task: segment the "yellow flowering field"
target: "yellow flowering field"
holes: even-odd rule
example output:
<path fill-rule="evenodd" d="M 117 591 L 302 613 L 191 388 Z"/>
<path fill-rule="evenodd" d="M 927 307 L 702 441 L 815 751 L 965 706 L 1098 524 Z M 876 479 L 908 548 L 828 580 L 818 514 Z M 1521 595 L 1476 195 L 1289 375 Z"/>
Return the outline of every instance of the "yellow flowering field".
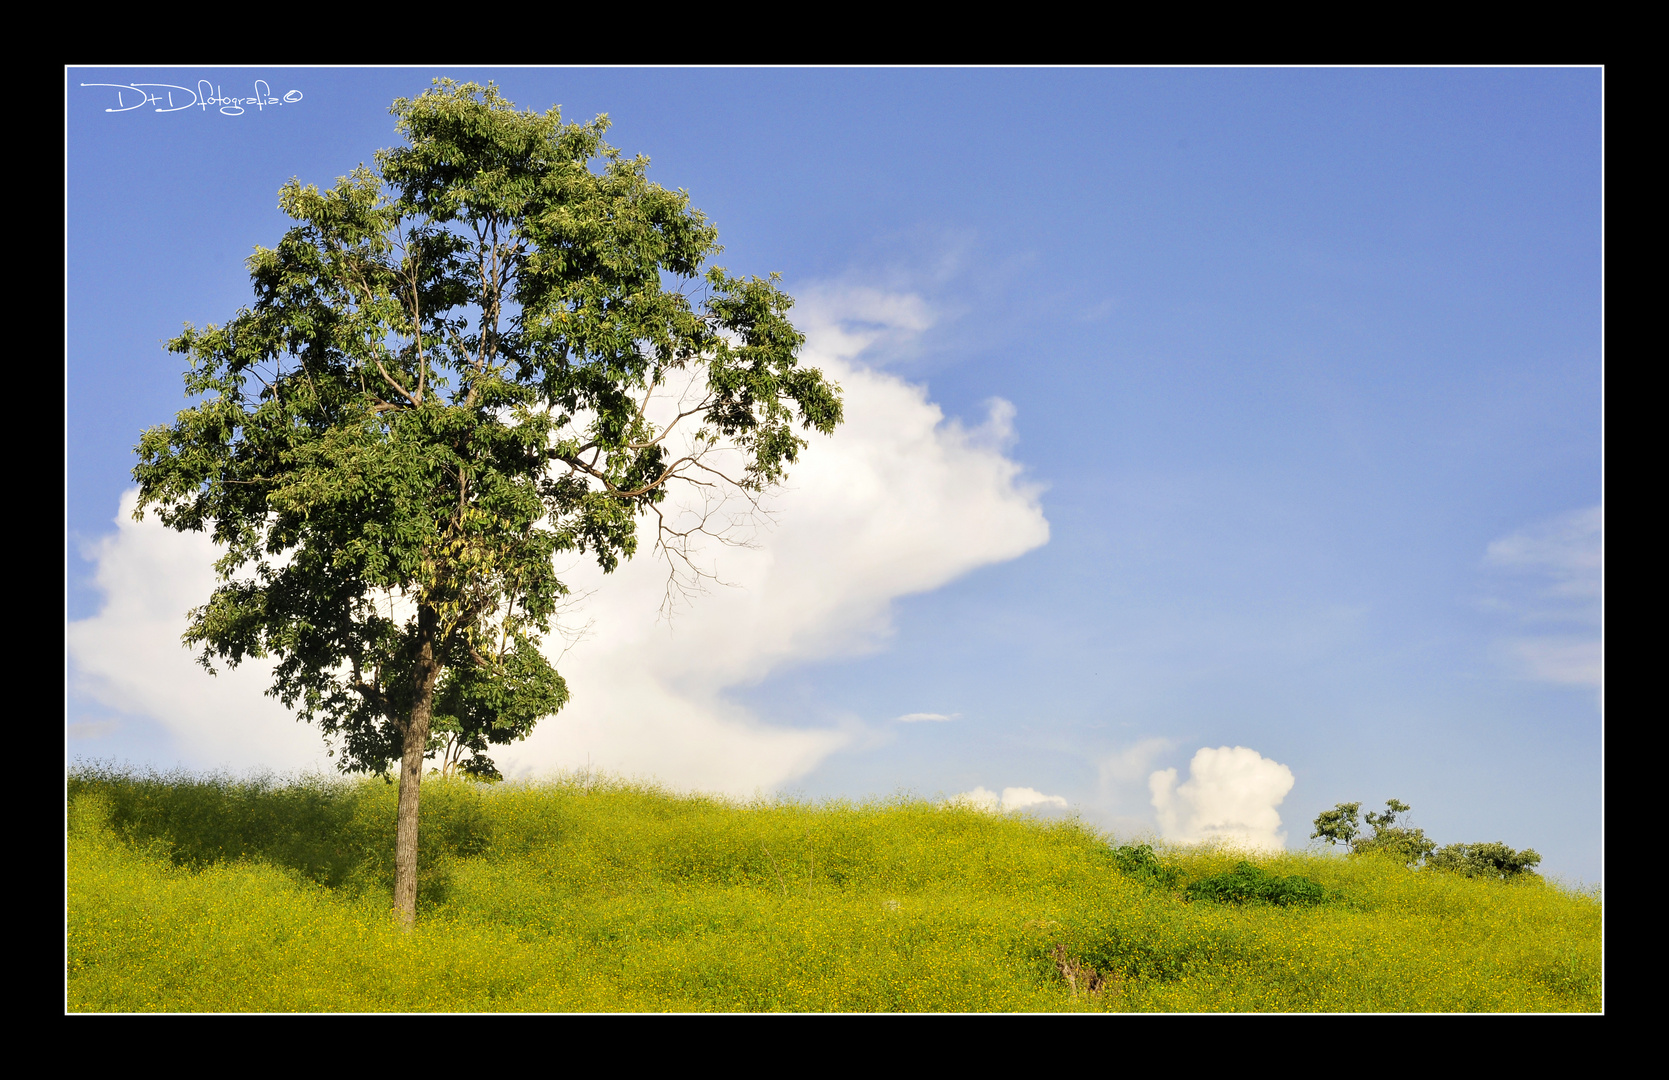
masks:
<path fill-rule="evenodd" d="M 278 782 L 81 770 L 68 781 L 66 994 L 69 1012 L 548 1011 L 1550 1011 L 1601 1010 L 1601 904 L 1599 894 L 1538 879 L 1487 882 L 1368 858 L 1293 853 L 1251 860 L 1271 874 L 1305 876 L 1324 887 L 1326 900 L 1303 908 L 1189 900 L 1185 886 L 1249 858 L 1233 851 L 1159 847 L 1175 883 L 1156 884 L 1121 873 L 1109 838 L 1077 821 L 1049 821 L 904 798 L 872 803 L 731 802 L 580 778 L 542 784 L 482 785 L 433 777 L 424 782 L 419 927 L 401 932 L 389 916 L 395 789 L 379 780 Z"/>

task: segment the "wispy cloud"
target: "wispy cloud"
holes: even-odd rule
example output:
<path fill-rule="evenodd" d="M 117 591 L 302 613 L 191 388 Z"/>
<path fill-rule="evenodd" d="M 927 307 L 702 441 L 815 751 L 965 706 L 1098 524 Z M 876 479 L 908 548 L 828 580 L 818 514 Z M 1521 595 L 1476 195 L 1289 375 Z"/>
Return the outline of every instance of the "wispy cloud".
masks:
<path fill-rule="evenodd" d="M 1527 573 L 1545 582 L 1541 595 L 1566 599 L 1585 605 L 1597 605 L 1602 597 L 1603 567 L 1603 506 L 1594 506 L 1554 518 L 1492 542 L 1487 547 L 1486 560 L 1495 567 Z"/>
<path fill-rule="evenodd" d="M 85 740 L 102 738 L 114 733 L 121 727 L 120 722 L 115 720 L 71 722 L 66 724 L 66 733 L 68 738 L 72 740 Z"/>
<path fill-rule="evenodd" d="M 948 722 L 960 718 L 960 713 L 950 714 L 924 713 L 910 713 L 897 717 L 895 722 L 904 723 L 931 722 Z"/>
<path fill-rule="evenodd" d="M 1154 836 L 1156 832 L 1147 780 L 1157 760 L 1175 749 L 1181 740 L 1170 737 L 1148 737 L 1094 760 L 1098 781 L 1091 811 L 1101 824 L 1121 836 Z"/>
<path fill-rule="evenodd" d="M 934 324 L 935 316 L 925 299 L 914 293 L 889 291 L 865 285 L 825 283 L 801 290 L 794 312 L 797 323 L 822 352 L 854 360 L 874 350 L 883 351 L 913 339 Z"/>
<path fill-rule="evenodd" d="M 1097 761 L 1100 790 L 1103 798 L 1115 798 L 1132 788 L 1141 786 L 1155 758 L 1177 746 L 1177 739 L 1162 737 L 1151 737 Z"/>
<path fill-rule="evenodd" d="M 1498 575 L 1490 606 L 1513 618 L 1525 631 L 1535 626 L 1539 632 L 1508 635 L 1501 643 L 1501 651 L 1512 667 L 1527 678 L 1558 684 L 1600 687 L 1603 683 L 1603 642 L 1601 634 L 1603 595 L 1603 507 L 1595 506 L 1544 521 L 1488 544 L 1484 561 Z"/>
<path fill-rule="evenodd" d="M 1604 667 L 1603 644 L 1598 640 L 1543 636 L 1512 640 L 1507 644 L 1510 652 L 1525 673 L 1536 680 L 1564 685 L 1599 687 L 1603 685 Z"/>

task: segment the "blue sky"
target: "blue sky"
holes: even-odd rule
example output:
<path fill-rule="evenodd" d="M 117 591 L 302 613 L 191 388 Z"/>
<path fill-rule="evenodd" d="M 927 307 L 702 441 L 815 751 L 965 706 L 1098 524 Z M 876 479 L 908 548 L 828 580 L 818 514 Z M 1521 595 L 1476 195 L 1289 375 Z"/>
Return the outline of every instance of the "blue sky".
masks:
<path fill-rule="evenodd" d="M 737 585 L 657 623 L 653 566 L 572 579 L 595 591 L 573 619 L 591 630 L 562 656 L 576 702 L 503 762 L 522 776 L 589 763 L 686 787 L 828 796 L 985 794 L 1042 812 L 1073 811 L 1127 835 L 1147 828 L 1185 839 L 1217 821 L 1302 848 L 1315 814 L 1339 801 L 1402 799 L 1438 841 L 1501 840 L 1543 852 L 1545 870 L 1578 880 L 1601 879 L 1602 77 L 1597 69 L 1195 70 L 272 69 L 69 69 L 66 73 L 66 755 L 202 768 L 327 767 L 317 734 L 274 711 L 255 670 L 209 680 L 173 642 L 209 585 L 202 541 L 118 520 L 139 433 L 182 407 L 180 361 L 160 348 L 185 323 L 222 322 L 251 297 L 243 259 L 284 231 L 276 190 L 292 176 L 323 186 L 397 140 L 388 106 L 440 76 L 496 82 L 518 106 L 613 120 L 608 139 L 712 217 L 733 273 L 781 272 L 808 334 L 807 359 L 842 377 L 852 421 L 796 472 L 777 527 L 750 553 L 713 553 Z M 291 103 L 227 115 L 215 107 L 107 112 L 149 82 L 251 96 L 257 79 Z"/>

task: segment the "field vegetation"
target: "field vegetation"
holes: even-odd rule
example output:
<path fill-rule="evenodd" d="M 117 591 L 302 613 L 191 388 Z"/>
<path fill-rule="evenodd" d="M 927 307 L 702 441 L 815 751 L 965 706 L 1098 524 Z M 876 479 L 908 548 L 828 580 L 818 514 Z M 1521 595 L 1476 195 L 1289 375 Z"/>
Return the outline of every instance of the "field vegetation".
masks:
<path fill-rule="evenodd" d="M 421 820 L 423 855 L 416 930 L 402 930 L 391 915 L 396 789 L 382 781 L 230 779 L 78 767 L 67 780 L 67 1008 L 73 1011 L 1598 1011 L 1601 1007 L 1601 903 L 1597 891 L 1564 887 L 1531 874 L 1499 881 L 1407 865 L 1373 853 L 1254 856 L 1223 849 L 1120 845 L 1076 820 L 1043 820 L 903 797 L 872 803 L 729 802 L 583 776 L 538 785 L 427 778 Z"/>

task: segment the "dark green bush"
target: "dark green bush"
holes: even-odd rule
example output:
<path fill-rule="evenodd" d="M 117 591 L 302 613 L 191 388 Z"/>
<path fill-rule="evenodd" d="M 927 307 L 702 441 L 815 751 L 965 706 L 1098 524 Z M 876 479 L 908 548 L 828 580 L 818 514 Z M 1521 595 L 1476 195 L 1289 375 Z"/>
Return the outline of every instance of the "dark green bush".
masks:
<path fill-rule="evenodd" d="M 1325 900 L 1325 890 L 1318 882 L 1299 876 L 1274 877 L 1253 864 L 1242 861 L 1231 871 L 1205 878 L 1189 885 L 1185 891 L 1190 899 L 1232 904 L 1263 903 L 1285 906 L 1317 905 Z"/>
<path fill-rule="evenodd" d="M 1179 876 L 1177 870 L 1160 862 L 1149 844 L 1119 846 L 1112 849 L 1112 857 L 1119 870 L 1127 876 L 1150 886 L 1169 889 L 1175 887 Z"/>
<path fill-rule="evenodd" d="M 1469 877 L 1505 880 L 1524 874 L 1534 874 L 1533 867 L 1541 862 L 1541 856 L 1532 849 L 1517 851 L 1500 842 L 1448 845 L 1429 856 L 1425 865 L 1431 869 L 1459 873 Z"/>
<path fill-rule="evenodd" d="M 1394 827 L 1380 827 L 1372 837 L 1356 841 L 1352 849 L 1355 854 L 1372 854 L 1393 858 L 1407 866 L 1418 866 L 1422 860 L 1428 858 L 1437 848 L 1436 843 L 1425 836 L 1423 830 L 1416 828 Z"/>

